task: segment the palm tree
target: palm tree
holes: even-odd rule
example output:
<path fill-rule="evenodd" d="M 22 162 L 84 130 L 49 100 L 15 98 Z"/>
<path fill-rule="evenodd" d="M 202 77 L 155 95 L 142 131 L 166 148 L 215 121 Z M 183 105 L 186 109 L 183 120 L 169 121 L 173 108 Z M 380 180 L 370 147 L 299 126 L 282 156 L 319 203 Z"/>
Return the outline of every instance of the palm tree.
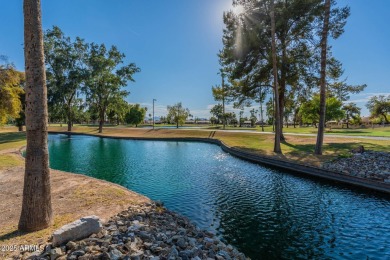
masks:
<path fill-rule="evenodd" d="M 23 8 L 24 14 L 24 42 L 26 83 L 25 87 L 26 97 L 26 123 L 27 143 L 25 165 L 25 172 L 22 210 L 19 222 L 19 230 L 24 231 L 34 231 L 46 228 L 52 223 L 51 188 L 50 180 L 49 159 L 47 143 L 47 123 L 48 119 L 46 79 L 44 63 L 43 38 L 41 19 L 41 0 L 24 0 Z"/>
<path fill-rule="evenodd" d="M 324 11 L 325 11 L 323 28 L 322 32 L 321 43 L 321 61 L 320 84 L 320 117 L 319 121 L 317 139 L 315 149 L 315 154 L 322 155 L 322 150 L 324 135 L 325 125 L 326 103 L 326 74 L 327 52 L 327 40 L 329 29 L 330 10 L 331 0 L 325 0 Z"/>

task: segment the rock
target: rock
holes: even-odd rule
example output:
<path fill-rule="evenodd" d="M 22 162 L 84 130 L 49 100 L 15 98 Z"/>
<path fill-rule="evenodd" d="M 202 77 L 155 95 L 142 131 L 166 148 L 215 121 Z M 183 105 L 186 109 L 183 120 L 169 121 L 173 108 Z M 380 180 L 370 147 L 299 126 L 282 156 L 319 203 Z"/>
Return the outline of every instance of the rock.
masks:
<path fill-rule="evenodd" d="M 116 249 L 112 249 L 111 251 L 110 249 L 109 255 L 112 260 L 117 260 L 122 257 L 122 253 L 118 250 Z"/>
<path fill-rule="evenodd" d="M 223 258 L 227 260 L 231 260 L 231 258 L 227 252 L 223 250 L 220 251 L 216 254 L 223 257 Z"/>
<path fill-rule="evenodd" d="M 98 233 L 102 228 L 102 224 L 100 220 L 97 216 L 88 216 L 75 221 L 75 222 L 66 225 L 57 230 L 53 234 L 53 240 L 52 242 L 53 246 L 58 246 L 71 240 L 78 240 L 89 236 L 94 233 Z"/>
<path fill-rule="evenodd" d="M 71 255 L 73 255 L 77 257 L 85 255 L 85 251 L 82 250 L 78 250 L 71 253 Z"/>
<path fill-rule="evenodd" d="M 66 248 L 69 250 L 73 250 L 76 249 L 77 245 L 75 242 L 71 241 L 70 241 L 66 244 Z"/>
<path fill-rule="evenodd" d="M 59 248 L 52 248 L 48 246 L 45 251 L 39 255 L 37 259 L 55 259 L 70 260 L 77 259 L 84 260 L 88 259 L 141 260 L 146 259 L 151 260 L 174 260 L 178 259 L 185 260 L 194 260 L 207 259 L 211 260 L 220 259 L 234 259 L 245 260 L 245 256 L 230 245 L 226 245 L 217 238 L 213 233 L 201 230 L 195 226 L 187 219 L 177 214 L 166 209 L 160 210 L 154 203 L 149 204 L 135 205 L 129 207 L 129 209 L 111 218 L 96 234 L 77 242 L 69 241 L 66 245 Z"/>
<path fill-rule="evenodd" d="M 181 248 L 184 249 L 187 247 L 187 243 L 185 241 L 183 237 L 182 237 L 178 239 L 176 244 Z"/>
<path fill-rule="evenodd" d="M 359 154 L 364 153 L 365 149 L 364 150 L 364 146 L 361 145 L 351 151 L 353 153 L 358 153 Z"/>
<path fill-rule="evenodd" d="M 50 259 L 53 260 L 54 260 L 63 255 L 61 248 L 57 247 L 51 250 L 50 251 Z"/>
<path fill-rule="evenodd" d="M 205 237 L 204 240 L 204 242 L 212 244 L 214 243 L 214 240 L 208 237 Z"/>
<path fill-rule="evenodd" d="M 169 260 L 175 260 L 176 258 L 176 256 L 177 258 L 179 254 L 175 246 L 172 246 L 171 250 L 167 258 Z"/>

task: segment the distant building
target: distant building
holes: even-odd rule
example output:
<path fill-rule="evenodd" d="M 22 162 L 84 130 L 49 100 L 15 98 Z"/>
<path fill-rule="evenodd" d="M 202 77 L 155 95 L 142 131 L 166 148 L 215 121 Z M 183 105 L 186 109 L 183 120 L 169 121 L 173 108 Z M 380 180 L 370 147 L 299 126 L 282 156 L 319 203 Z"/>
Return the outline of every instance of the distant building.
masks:
<path fill-rule="evenodd" d="M 242 127 L 251 127 L 252 126 L 252 122 L 250 120 L 246 120 L 248 121 L 244 121 L 242 124 Z"/>
<path fill-rule="evenodd" d="M 372 123 L 371 118 L 366 116 L 367 117 L 361 117 L 361 124 L 364 125 L 370 125 Z"/>

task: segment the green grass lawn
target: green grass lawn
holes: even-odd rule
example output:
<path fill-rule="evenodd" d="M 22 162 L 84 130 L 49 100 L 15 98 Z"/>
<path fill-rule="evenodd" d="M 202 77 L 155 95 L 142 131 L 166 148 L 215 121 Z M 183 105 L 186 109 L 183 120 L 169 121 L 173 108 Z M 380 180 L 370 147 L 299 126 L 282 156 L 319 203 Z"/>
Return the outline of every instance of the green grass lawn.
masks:
<path fill-rule="evenodd" d="M 73 132 L 85 133 L 95 135 L 109 136 L 128 137 L 161 138 L 177 138 L 190 137 L 213 138 L 221 140 L 230 146 L 262 155 L 270 156 L 286 160 L 317 166 L 323 162 L 337 157 L 346 155 L 351 150 L 362 144 L 368 150 L 388 151 L 390 146 L 390 141 L 386 140 L 355 139 L 338 137 L 326 137 L 324 143 L 324 156 L 317 156 L 313 154 L 316 138 L 315 136 L 300 136 L 286 135 L 286 141 L 282 143 L 283 156 L 273 153 L 273 135 L 260 135 L 255 133 L 220 131 L 207 131 L 195 129 L 161 129 L 133 128 L 114 128 L 112 127 L 104 128 L 103 134 L 98 134 L 97 127 L 90 127 L 76 126 Z M 62 131 L 66 132 L 66 127 L 50 127 L 49 129 L 53 131 Z"/>
<path fill-rule="evenodd" d="M 21 147 L 26 144 L 26 136 L 25 132 L 16 132 L 17 130 L 16 128 L 13 130 L 14 132 L 5 131 L 4 129 L 0 129 L 0 150 L 17 149 Z"/>
<path fill-rule="evenodd" d="M 359 145 L 363 145 L 367 150 L 389 151 L 390 144 L 389 140 L 356 139 L 337 137 L 326 137 L 324 143 L 324 156 L 317 156 L 313 154 L 316 138 L 315 136 L 302 136 L 286 135 L 286 141 L 282 143 L 283 156 L 273 153 L 273 135 L 261 135 L 254 133 L 222 131 L 207 131 L 195 129 L 159 129 L 124 127 L 121 127 L 105 127 L 102 136 L 132 137 L 159 138 L 177 138 L 190 137 L 213 138 L 221 140 L 230 146 L 262 155 L 270 156 L 278 158 L 317 166 L 323 162 L 340 156 L 344 156 Z M 26 144 L 24 132 L 16 132 L 16 128 L 13 128 L 14 133 L 9 130 L 0 129 L 0 152 L 3 150 L 18 148 Z M 95 135 L 99 135 L 97 131 L 97 126 L 84 126 L 74 125 L 73 132 L 85 133 Z M 67 128 L 64 124 L 61 128 L 59 125 L 49 127 L 49 130 L 66 132 Z M 346 131 L 352 131 L 348 134 L 364 135 L 355 133 L 358 130 L 336 129 L 334 133 L 342 134 Z M 310 128 L 295 128 L 296 133 L 309 133 Z M 366 135 L 370 134 L 370 129 L 362 129 Z M 11 164 L 12 159 L 2 158 L 2 165 L 9 159 Z M 372 136 L 379 133 L 379 129 L 374 129 Z M 385 128 L 381 131 L 389 131 L 389 128 Z"/>
<path fill-rule="evenodd" d="M 326 128 L 325 134 L 349 135 L 352 136 L 369 136 L 386 137 L 390 137 L 390 127 L 375 127 L 374 129 L 370 128 L 331 128 L 333 129 Z M 284 133 L 292 133 L 313 134 L 317 134 L 317 128 L 313 127 L 301 127 L 297 126 L 295 129 L 292 125 L 288 127 L 284 127 L 283 130 Z M 226 130 L 253 130 L 261 132 L 262 130 L 260 126 L 256 126 L 255 128 L 241 127 L 234 127 L 228 126 L 230 127 L 226 127 Z M 265 132 L 272 132 L 272 126 L 265 126 L 264 129 Z M 218 129 L 222 129 L 222 127 L 218 125 Z M 211 130 L 216 127 L 210 127 Z"/>

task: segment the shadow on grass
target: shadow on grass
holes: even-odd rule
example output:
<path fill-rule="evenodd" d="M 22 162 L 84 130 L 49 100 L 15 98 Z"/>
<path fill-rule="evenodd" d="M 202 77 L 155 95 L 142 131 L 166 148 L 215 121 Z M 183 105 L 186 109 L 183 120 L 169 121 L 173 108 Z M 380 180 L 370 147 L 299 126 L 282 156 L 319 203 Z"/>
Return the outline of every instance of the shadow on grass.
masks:
<path fill-rule="evenodd" d="M 0 241 L 8 240 L 13 238 L 21 236 L 27 234 L 27 232 L 23 232 L 18 230 L 16 230 L 0 235 Z"/>
<path fill-rule="evenodd" d="M 26 139 L 26 133 L 24 132 L 11 132 L 9 133 L 0 133 L 0 144 L 12 142 L 17 142 L 22 141 Z"/>
<path fill-rule="evenodd" d="M 342 143 L 324 143 L 323 148 L 324 151 L 330 151 L 336 154 L 340 154 L 351 151 L 351 150 L 356 148 L 361 145 L 365 147 L 366 149 L 380 151 L 384 151 L 388 150 L 388 145 L 372 144 L 374 143 L 364 142 L 358 142 L 360 143 L 352 142 L 344 142 Z M 312 153 L 314 152 L 315 144 L 293 144 L 286 142 L 288 141 L 283 141 L 282 144 L 283 144 L 294 149 L 295 150 L 291 152 L 301 152 Z"/>

